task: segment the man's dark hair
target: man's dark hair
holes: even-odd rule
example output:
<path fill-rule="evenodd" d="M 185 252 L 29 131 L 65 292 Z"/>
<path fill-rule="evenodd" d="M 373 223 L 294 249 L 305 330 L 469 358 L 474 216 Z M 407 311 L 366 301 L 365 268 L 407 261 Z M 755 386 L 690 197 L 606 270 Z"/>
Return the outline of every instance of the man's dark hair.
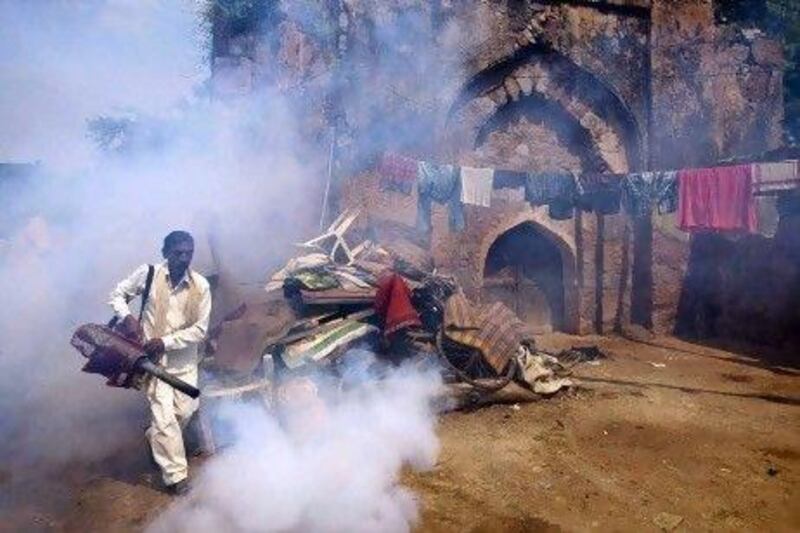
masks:
<path fill-rule="evenodd" d="M 190 233 L 180 230 L 170 232 L 164 239 L 162 251 L 166 252 L 172 249 L 176 245 L 180 243 L 187 242 L 194 244 L 194 240 Z"/>

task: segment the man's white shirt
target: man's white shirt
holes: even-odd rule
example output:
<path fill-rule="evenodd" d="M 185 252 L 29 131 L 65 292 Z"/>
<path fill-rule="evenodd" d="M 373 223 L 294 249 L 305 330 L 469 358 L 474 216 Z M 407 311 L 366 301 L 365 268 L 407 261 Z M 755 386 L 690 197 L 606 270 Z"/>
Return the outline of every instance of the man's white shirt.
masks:
<path fill-rule="evenodd" d="M 179 283 L 174 285 L 170 282 L 165 328 L 165 333 L 161 336 L 166 352 L 161 364 L 169 369 L 179 371 L 198 364 L 198 346 L 205 338 L 208 328 L 211 309 L 211 294 L 208 282 L 202 275 L 188 269 Z M 144 290 L 149 266 L 145 264 L 136 269 L 131 275 L 121 281 L 112 292 L 109 303 L 117 316 L 121 319 L 132 313 L 128 304 L 133 298 L 142 294 Z M 152 287 L 142 315 L 142 325 L 146 340 L 153 338 L 155 325 L 155 300 Z M 195 284 L 200 296 L 196 315 L 187 310 L 187 301 L 190 294 L 191 284 Z M 154 266 L 154 281 L 161 273 L 169 281 L 169 271 L 165 262 Z M 198 319 L 194 323 L 186 325 L 190 315 Z"/>

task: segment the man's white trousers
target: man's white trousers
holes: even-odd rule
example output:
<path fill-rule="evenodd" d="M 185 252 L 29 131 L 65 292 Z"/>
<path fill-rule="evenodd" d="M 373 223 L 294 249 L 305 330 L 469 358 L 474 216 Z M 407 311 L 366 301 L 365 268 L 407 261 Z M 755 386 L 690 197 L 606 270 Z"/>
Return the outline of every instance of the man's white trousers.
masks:
<path fill-rule="evenodd" d="M 161 469 L 163 480 L 167 486 L 176 483 L 188 477 L 188 466 L 182 431 L 199 404 L 198 399 L 193 399 L 158 379 L 151 377 L 146 389 L 146 395 L 150 405 L 151 415 L 151 423 L 146 433 L 155 460 Z M 181 370 L 166 369 L 169 373 L 196 387 L 198 379 L 197 365 Z"/>

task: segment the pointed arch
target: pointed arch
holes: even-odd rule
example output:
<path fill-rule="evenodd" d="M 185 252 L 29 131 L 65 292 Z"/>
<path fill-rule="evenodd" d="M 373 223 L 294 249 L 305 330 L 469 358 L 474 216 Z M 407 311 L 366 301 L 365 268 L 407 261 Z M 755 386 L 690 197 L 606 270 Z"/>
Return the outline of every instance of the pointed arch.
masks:
<path fill-rule="evenodd" d="M 449 146 L 475 149 L 485 137 L 487 130 L 499 124 L 503 116 L 507 118 L 519 115 L 527 109 L 540 110 L 548 108 L 550 115 L 547 119 L 551 124 L 564 125 L 578 136 L 582 145 L 574 147 L 596 154 L 592 159 L 592 167 L 584 170 L 619 172 L 641 168 L 643 164 L 643 139 L 642 130 L 633 113 L 615 91 L 603 80 L 545 44 L 535 43 L 519 49 L 508 58 L 485 69 L 468 80 L 458 94 L 448 113 L 445 141 Z"/>

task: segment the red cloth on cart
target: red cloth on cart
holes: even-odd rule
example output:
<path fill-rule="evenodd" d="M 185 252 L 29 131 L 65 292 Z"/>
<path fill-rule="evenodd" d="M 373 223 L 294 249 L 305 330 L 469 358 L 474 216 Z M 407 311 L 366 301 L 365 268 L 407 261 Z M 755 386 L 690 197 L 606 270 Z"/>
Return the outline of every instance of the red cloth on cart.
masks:
<path fill-rule="evenodd" d="M 718 231 L 741 231 L 754 232 L 756 228 L 756 210 L 752 192 L 752 166 L 750 164 L 725 167 L 681 170 L 678 175 L 679 183 L 679 226 L 685 231 L 713 230 Z"/>
<path fill-rule="evenodd" d="M 383 322 L 384 335 L 388 336 L 402 329 L 413 326 L 420 326 L 421 322 L 418 314 L 411 302 L 411 292 L 403 278 L 394 272 L 382 276 L 378 281 L 378 288 L 374 303 L 376 312 Z"/>

